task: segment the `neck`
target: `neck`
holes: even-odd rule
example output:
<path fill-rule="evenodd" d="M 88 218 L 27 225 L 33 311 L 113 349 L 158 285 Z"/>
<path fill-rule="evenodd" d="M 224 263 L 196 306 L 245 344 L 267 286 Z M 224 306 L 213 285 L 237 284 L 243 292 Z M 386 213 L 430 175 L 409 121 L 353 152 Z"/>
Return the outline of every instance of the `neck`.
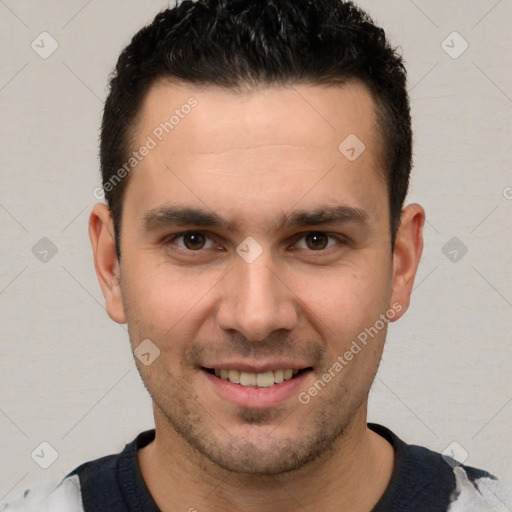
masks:
<path fill-rule="evenodd" d="M 251 475 L 234 473 L 221 468 L 199 453 L 171 428 L 165 420 L 155 413 L 156 436 L 154 442 L 138 452 L 139 462 L 144 480 L 153 498 L 162 512 L 175 511 L 177 504 L 184 510 L 207 512 L 228 510 L 232 512 L 281 512 L 283 508 L 290 509 L 300 507 L 313 511 L 334 510 L 356 512 L 369 512 L 381 497 L 390 481 L 394 462 L 393 447 L 385 440 L 366 427 L 366 406 L 361 410 L 328 452 L 299 469 L 278 475 Z"/>

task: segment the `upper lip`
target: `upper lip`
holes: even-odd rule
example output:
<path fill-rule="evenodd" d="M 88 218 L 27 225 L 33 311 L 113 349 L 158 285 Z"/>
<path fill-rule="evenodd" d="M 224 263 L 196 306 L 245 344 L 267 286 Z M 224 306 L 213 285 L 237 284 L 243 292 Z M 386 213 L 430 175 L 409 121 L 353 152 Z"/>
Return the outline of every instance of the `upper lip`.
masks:
<path fill-rule="evenodd" d="M 312 366 L 301 362 L 293 361 L 276 360 L 263 363 L 261 361 L 256 363 L 230 361 L 232 362 L 223 362 L 203 365 L 204 368 L 211 369 L 239 370 L 240 371 L 252 373 L 263 373 L 269 371 L 293 369 L 301 370 Z"/>

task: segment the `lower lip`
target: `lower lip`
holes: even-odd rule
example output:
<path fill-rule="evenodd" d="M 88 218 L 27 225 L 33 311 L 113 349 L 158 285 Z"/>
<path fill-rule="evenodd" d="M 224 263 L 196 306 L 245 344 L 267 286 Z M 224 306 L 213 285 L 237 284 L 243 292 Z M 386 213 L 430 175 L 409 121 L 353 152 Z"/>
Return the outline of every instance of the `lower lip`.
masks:
<path fill-rule="evenodd" d="M 204 369 L 201 369 L 201 373 L 205 376 L 218 394 L 223 398 L 241 407 L 250 408 L 270 408 L 281 404 L 292 397 L 297 397 L 301 388 L 304 384 L 305 379 L 309 376 L 312 370 L 307 370 L 300 373 L 293 378 L 266 388 L 252 387 L 248 387 L 233 383 L 218 377 L 210 373 Z"/>

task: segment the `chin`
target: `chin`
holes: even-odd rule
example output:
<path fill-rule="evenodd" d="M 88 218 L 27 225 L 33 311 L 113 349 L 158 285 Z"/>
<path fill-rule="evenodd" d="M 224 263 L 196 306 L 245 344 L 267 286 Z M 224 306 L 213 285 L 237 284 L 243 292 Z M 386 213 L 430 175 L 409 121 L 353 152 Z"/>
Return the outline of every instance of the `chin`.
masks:
<path fill-rule="evenodd" d="M 189 444 L 213 463 L 223 469 L 234 473 L 257 476 L 274 476 L 298 470 L 318 459 L 324 457 L 332 450 L 336 439 L 343 434 L 344 428 L 337 429 L 329 436 L 311 433 L 307 434 L 300 427 L 294 435 L 288 431 L 286 436 L 277 434 L 279 428 L 274 426 L 268 428 L 262 427 L 259 433 L 257 428 L 252 427 L 244 432 L 239 431 L 226 439 L 207 439 L 203 438 L 189 439 Z"/>
<path fill-rule="evenodd" d="M 249 442 L 242 443 L 237 446 L 230 445 L 224 450 L 212 449 L 207 453 L 203 453 L 216 465 L 228 471 L 240 474 L 256 476 L 268 476 L 277 475 L 297 470 L 315 457 L 311 455 L 292 441 L 285 442 L 273 443 L 265 447 L 259 443 Z"/>

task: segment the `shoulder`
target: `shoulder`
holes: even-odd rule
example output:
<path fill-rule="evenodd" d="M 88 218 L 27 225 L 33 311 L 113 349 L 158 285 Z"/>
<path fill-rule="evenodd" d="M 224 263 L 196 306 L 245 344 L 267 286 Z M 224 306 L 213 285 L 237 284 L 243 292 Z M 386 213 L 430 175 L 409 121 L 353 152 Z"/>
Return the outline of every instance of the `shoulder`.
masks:
<path fill-rule="evenodd" d="M 96 501 L 113 505 L 112 500 L 116 500 L 116 506 L 120 502 L 116 469 L 119 455 L 110 455 L 105 457 L 87 462 L 81 465 L 60 482 L 54 482 L 44 486 L 36 486 L 32 489 L 26 490 L 21 498 L 14 502 L 8 504 L 0 505 L 0 512 L 83 512 L 90 509 L 91 504 L 96 505 Z M 118 510 L 113 506 L 111 510 Z"/>
<path fill-rule="evenodd" d="M 392 510 L 423 512 L 467 512 L 494 511 L 498 512 L 512 510 L 512 494 L 505 484 L 486 471 L 461 464 L 453 458 L 421 446 L 407 444 L 388 429 L 380 425 L 370 424 L 370 428 L 390 442 L 395 452 L 395 466 L 391 481 L 375 512 L 382 512 Z"/>
<path fill-rule="evenodd" d="M 7 504 L 0 505 L 0 512 L 83 512 L 80 488 L 80 482 L 78 476 L 69 476 L 59 483 L 53 483 L 49 485 L 26 490 L 21 498 L 14 502 Z"/>
<path fill-rule="evenodd" d="M 446 455 L 431 451 L 426 448 L 415 446 L 411 447 L 419 457 L 426 472 L 432 473 L 435 468 L 437 482 L 444 479 L 451 487 L 447 512 L 510 512 L 512 508 L 512 486 L 485 470 L 465 465 Z"/>
<path fill-rule="evenodd" d="M 26 490 L 21 498 L 8 504 L 0 504 L 0 512 L 82 512 L 89 510 L 107 510 L 111 512 L 119 510 L 126 510 L 123 498 L 123 489 L 130 476 L 136 471 L 136 453 L 138 448 L 151 441 L 154 437 L 154 431 L 148 431 L 142 433 L 133 441 L 125 446 L 121 453 L 107 456 L 87 462 L 79 466 L 60 482 L 56 482 Z"/>
<path fill-rule="evenodd" d="M 471 468 L 466 468 L 462 465 L 453 469 L 456 485 L 448 512 L 482 512 L 486 511 L 501 512 L 511 511 L 512 505 L 512 486 L 509 485 L 489 475 L 481 475 L 476 478 L 471 478 Z"/>

